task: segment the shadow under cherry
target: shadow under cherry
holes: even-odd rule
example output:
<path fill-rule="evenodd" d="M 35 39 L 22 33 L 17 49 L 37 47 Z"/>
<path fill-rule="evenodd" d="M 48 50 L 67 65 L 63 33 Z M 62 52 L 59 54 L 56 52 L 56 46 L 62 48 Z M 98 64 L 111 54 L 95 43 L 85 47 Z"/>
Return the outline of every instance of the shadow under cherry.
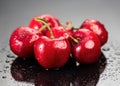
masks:
<path fill-rule="evenodd" d="M 12 64 L 11 69 L 11 74 L 12 76 L 16 81 L 23 82 L 33 83 L 36 86 L 95 86 L 97 83 L 100 77 L 100 75 L 104 70 L 106 66 L 107 62 L 105 57 L 103 53 L 101 53 L 100 59 L 94 64 L 89 65 L 85 65 L 79 64 L 81 65 L 76 65 L 76 61 L 71 57 L 65 66 L 60 68 L 61 69 L 55 69 L 47 70 L 41 67 L 35 59 L 33 58 L 26 59 L 17 57 Z"/>

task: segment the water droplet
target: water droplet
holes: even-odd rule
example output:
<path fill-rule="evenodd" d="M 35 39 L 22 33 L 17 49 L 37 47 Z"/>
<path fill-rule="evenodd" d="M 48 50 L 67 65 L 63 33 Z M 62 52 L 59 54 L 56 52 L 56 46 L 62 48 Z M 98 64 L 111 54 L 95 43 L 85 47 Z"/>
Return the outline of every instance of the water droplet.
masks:
<path fill-rule="evenodd" d="M 7 60 L 4 62 L 8 63 L 11 62 Z"/>
<path fill-rule="evenodd" d="M 0 52 L 5 51 L 5 48 L 2 48 Z"/>
<path fill-rule="evenodd" d="M 8 78 L 6 76 L 2 76 L 3 79 Z"/>
<path fill-rule="evenodd" d="M 10 67 L 8 66 L 5 67 L 6 69 Z"/>
<path fill-rule="evenodd" d="M 116 51 L 115 54 L 116 55 L 120 55 L 120 51 Z"/>
<path fill-rule="evenodd" d="M 113 61 L 114 60 L 110 60 L 108 61 L 112 63 Z"/>
<path fill-rule="evenodd" d="M 79 66 L 81 64 L 77 62 L 76 61 L 76 66 Z"/>
<path fill-rule="evenodd" d="M 103 47 L 102 50 L 105 51 L 109 51 L 111 49 L 108 47 Z"/>
<path fill-rule="evenodd" d="M 3 70 L 5 74 L 7 71 L 7 70 Z"/>
<path fill-rule="evenodd" d="M 120 64 L 120 61 L 116 62 L 119 64 Z"/>
<path fill-rule="evenodd" d="M 14 58 L 16 57 L 10 54 L 8 54 L 7 57 L 10 58 Z"/>

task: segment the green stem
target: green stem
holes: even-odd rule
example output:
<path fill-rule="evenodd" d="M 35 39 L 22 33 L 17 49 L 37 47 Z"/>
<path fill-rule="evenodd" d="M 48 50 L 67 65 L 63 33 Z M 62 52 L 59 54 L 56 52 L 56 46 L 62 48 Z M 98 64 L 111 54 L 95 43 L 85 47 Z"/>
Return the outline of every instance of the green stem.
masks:
<path fill-rule="evenodd" d="M 72 27 L 72 22 L 71 21 L 67 21 L 66 24 L 66 25 L 74 30 L 78 30 L 79 28 Z"/>
<path fill-rule="evenodd" d="M 79 40 L 76 39 L 69 34 L 68 34 L 71 39 L 76 43 L 79 43 Z"/>
<path fill-rule="evenodd" d="M 74 37 L 70 35 L 68 31 L 67 31 L 65 26 L 63 26 L 64 29 L 68 35 L 75 43 L 79 43 L 79 40 L 74 38 Z"/>
<path fill-rule="evenodd" d="M 71 21 L 67 21 L 66 24 L 67 26 L 71 28 L 72 26 L 72 22 Z"/>
<path fill-rule="evenodd" d="M 73 27 L 73 30 L 78 30 L 80 28 L 77 28 Z"/>
<path fill-rule="evenodd" d="M 64 28 L 65 30 L 69 36 L 75 43 L 79 43 L 80 40 L 76 39 L 68 33 L 68 32 L 65 28 L 64 26 Z M 74 29 L 72 30 L 77 30 L 79 28 L 73 28 L 72 26 L 72 22 L 71 21 L 67 21 L 66 23 L 67 27 Z"/>
<path fill-rule="evenodd" d="M 45 25 L 44 25 L 39 29 L 40 32 L 44 30 L 44 28 L 45 30 L 47 26 Z M 49 23 L 48 25 L 50 25 Z"/>
<path fill-rule="evenodd" d="M 50 36 L 52 37 L 49 38 L 54 39 L 55 38 L 51 29 L 49 25 L 50 24 L 46 24 L 48 23 L 43 19 L 39 18 L 36 18 L 35 20 L 44 24 L 45 26 L 44 26 L 38 31 L 42 31 L 45 27 L 47 27 L 50 32 Z"/>
<path fill-rule="evenodd" d="M 43 26 L 39 29 L 40 32 L 44 30 L 47 26 L 45 25 Z"/>

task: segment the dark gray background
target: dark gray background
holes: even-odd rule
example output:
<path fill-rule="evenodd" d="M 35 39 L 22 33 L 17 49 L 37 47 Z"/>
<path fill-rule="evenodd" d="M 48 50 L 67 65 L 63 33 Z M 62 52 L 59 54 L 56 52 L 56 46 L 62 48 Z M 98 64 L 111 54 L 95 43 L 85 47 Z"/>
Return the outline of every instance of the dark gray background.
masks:
<path fill-rule="evenodd" d="M 119 45 L 120 41 L 119 37 L 120 35 L 120 0 L 0 0 L 0 47 L 1 53 L 0 51 L 1 56 L 0 61 L 0 70 L 4 69 L 4 65 L 6 58 L 6 53 L 7 55 L 9 51 L 10 53 L 8 42 L 9 44 L 9 37 L 13 30 L 19 26 L 28 26 L 29 22 L 34 16 L 44 14 L 51 14 L 57 17 L 60 21 L 64 23 L 69 20 L 70 20 L 73 22 L 73 26 L 78 27 L 79 27 L 84 20 L 88 18 L 91 18 L 99 20 L 104 24 L 109 34 L 109 38 L 107 46 L 111 47 L 109 52 L 104 52 L 106 57 L 108 61 L 107 60 L 108 63 L 104 73 L 103 73 L 105 81 L 102 77 L 98 82 L 98 86 L 115 86 L 113 85 L 118 86 L 120 79 L 120 65 L 117 65 L 118 62 L 120 64 L 120 55 L 118 52 L 116 56 L 115 53 L 116 53 L 116 49 L 120 51 Z M 12 78 L 10 82 L 8 77 L 4 82 L 4 80 L 0 78 L 0 86 L 16 86 L 17 81 L 16 83 Z M 0 77 L 2 75 L 6 75 L 9 77 L 11 77 L 10 73 L 9 75 L 10 70 L 8 68 L 7 72 L 9 73 L 2 74 L 4 73 L 0 73 Z M 113 57 L 117 57 L 118 58 L 114 61 L 113 62 Z M 22 86 L 28 86 L 23 83 L 22 85 L 20 84 Z M 4 49 L 8 51 L 7 52 L 3 52 Z M 117 73 L 114 69 L 118 70 Z M 6 48 L 2 48 L 2 47 L 6 46 Z M 113 74 L 113 78 L 112 76 L 109 76 Z M 10 65 L 6 64 L 5 65 L 9 65 L 8 66 Z M 110 43 L 112 42 L 113 44 Z M 112 58 L 112 62 L 111 60 Z M 112 64 L 112 68 L 111 66 Z"/>

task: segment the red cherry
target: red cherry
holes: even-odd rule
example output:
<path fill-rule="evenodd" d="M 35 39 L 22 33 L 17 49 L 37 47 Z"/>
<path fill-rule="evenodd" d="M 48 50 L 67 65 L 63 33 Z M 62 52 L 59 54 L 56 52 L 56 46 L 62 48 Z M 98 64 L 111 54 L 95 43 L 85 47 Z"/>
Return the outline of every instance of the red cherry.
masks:
<path fill-rule="evenodd" d="M 61 67 L 65 65 L 69 58 L 70 52 L 70 45 L 68 41 L 68 40 L 63 37 L 61 39 L 61 37 L 59 38 L 51 39 L 45 36 L 40 37 L 35 43 L 34 46 L 35 57 L 40 65 L 47 69 L 52 68 L 57 68 Z"/>
<path fill-rule="evenodd" d="M 44 19 L 47 23 L 48 22 L 49 25 L 50 23 L 50 27 L 60 26 L 60 22 L 59 21 L 55 16 L 48 14 L 44 14 L 43 16 L 42 14 L 40 18 Z"/>
<path fill-rule="evenodd" d="M 77 31 L 73 33 L 73 37 L 79 40 L 79 42 L 73 46 L 72 51 L 73 57 L 79 62 L 83 64 L 91 64 L 97 61 L 100 56 L 101 52 L 101 47 L 99 39 L 97 35 L 93 32 L 87 29 L 81 29 L 77 30 Z"/>
<path fill-rule="evenodd" d="M 60 23 L 58 19 L 52 15 L 48 14 L 42 14 L 44 15 L 37 16 L 32 19 L 29 24 L 29 28 L 30 26 L 31 28 L 39 30 L 42 26 L 43 26 L 45 25 L 41 22 L 36 21 L 36 18 L 40 18 L 44 20 L 49 24 L 51 28 L 58 26 L 60 26 Z M 45 31 L 44 29 L 43 33 L 47 32 Z"/>
<path fill-rule="evenodd" d="M 35 30 L 28 27 L 20 26 L 22 27 L 19 27 L 13 31 L 13 33 L 11 35 L 9 43 L 10 41 L 10 47 L 13 52 L 19 57 L 24 57 L 22 58 L 26 57 L 30 57 L 34 56 L 34 50 L 33 46 L 35 41 L 42 35 L 39 31 L 39 34 L 38 31 Z"/>
<path fill-rule="evenodd" d="M 101 44 L 101 46 L 105 44 L 107 42 L 108 38 L 108 33 L 106 29 L 102 23 L 100 21 L 92 19 L 86 19 L 82 24 L 80 27 L 81 28 L 85 28 L 90 30 L 96 33 L 98 36 L 100 40 Z"/>
<path fill-rule="evenodd" d="M 58 38 L 62 36 L 66 38 L 69 38 L 69 35 L 72 35 L 73 31 L 71 28 L 67 27 L 65 27 L 65 28 L 61 26 L 57 26 L 57 27 L 52 28 L 52 31 L 55 38 Z M 50 38 L 51 35 L 49 30 L 48 32 L 47 30 L 46 35 L 46 36 Z"/>

